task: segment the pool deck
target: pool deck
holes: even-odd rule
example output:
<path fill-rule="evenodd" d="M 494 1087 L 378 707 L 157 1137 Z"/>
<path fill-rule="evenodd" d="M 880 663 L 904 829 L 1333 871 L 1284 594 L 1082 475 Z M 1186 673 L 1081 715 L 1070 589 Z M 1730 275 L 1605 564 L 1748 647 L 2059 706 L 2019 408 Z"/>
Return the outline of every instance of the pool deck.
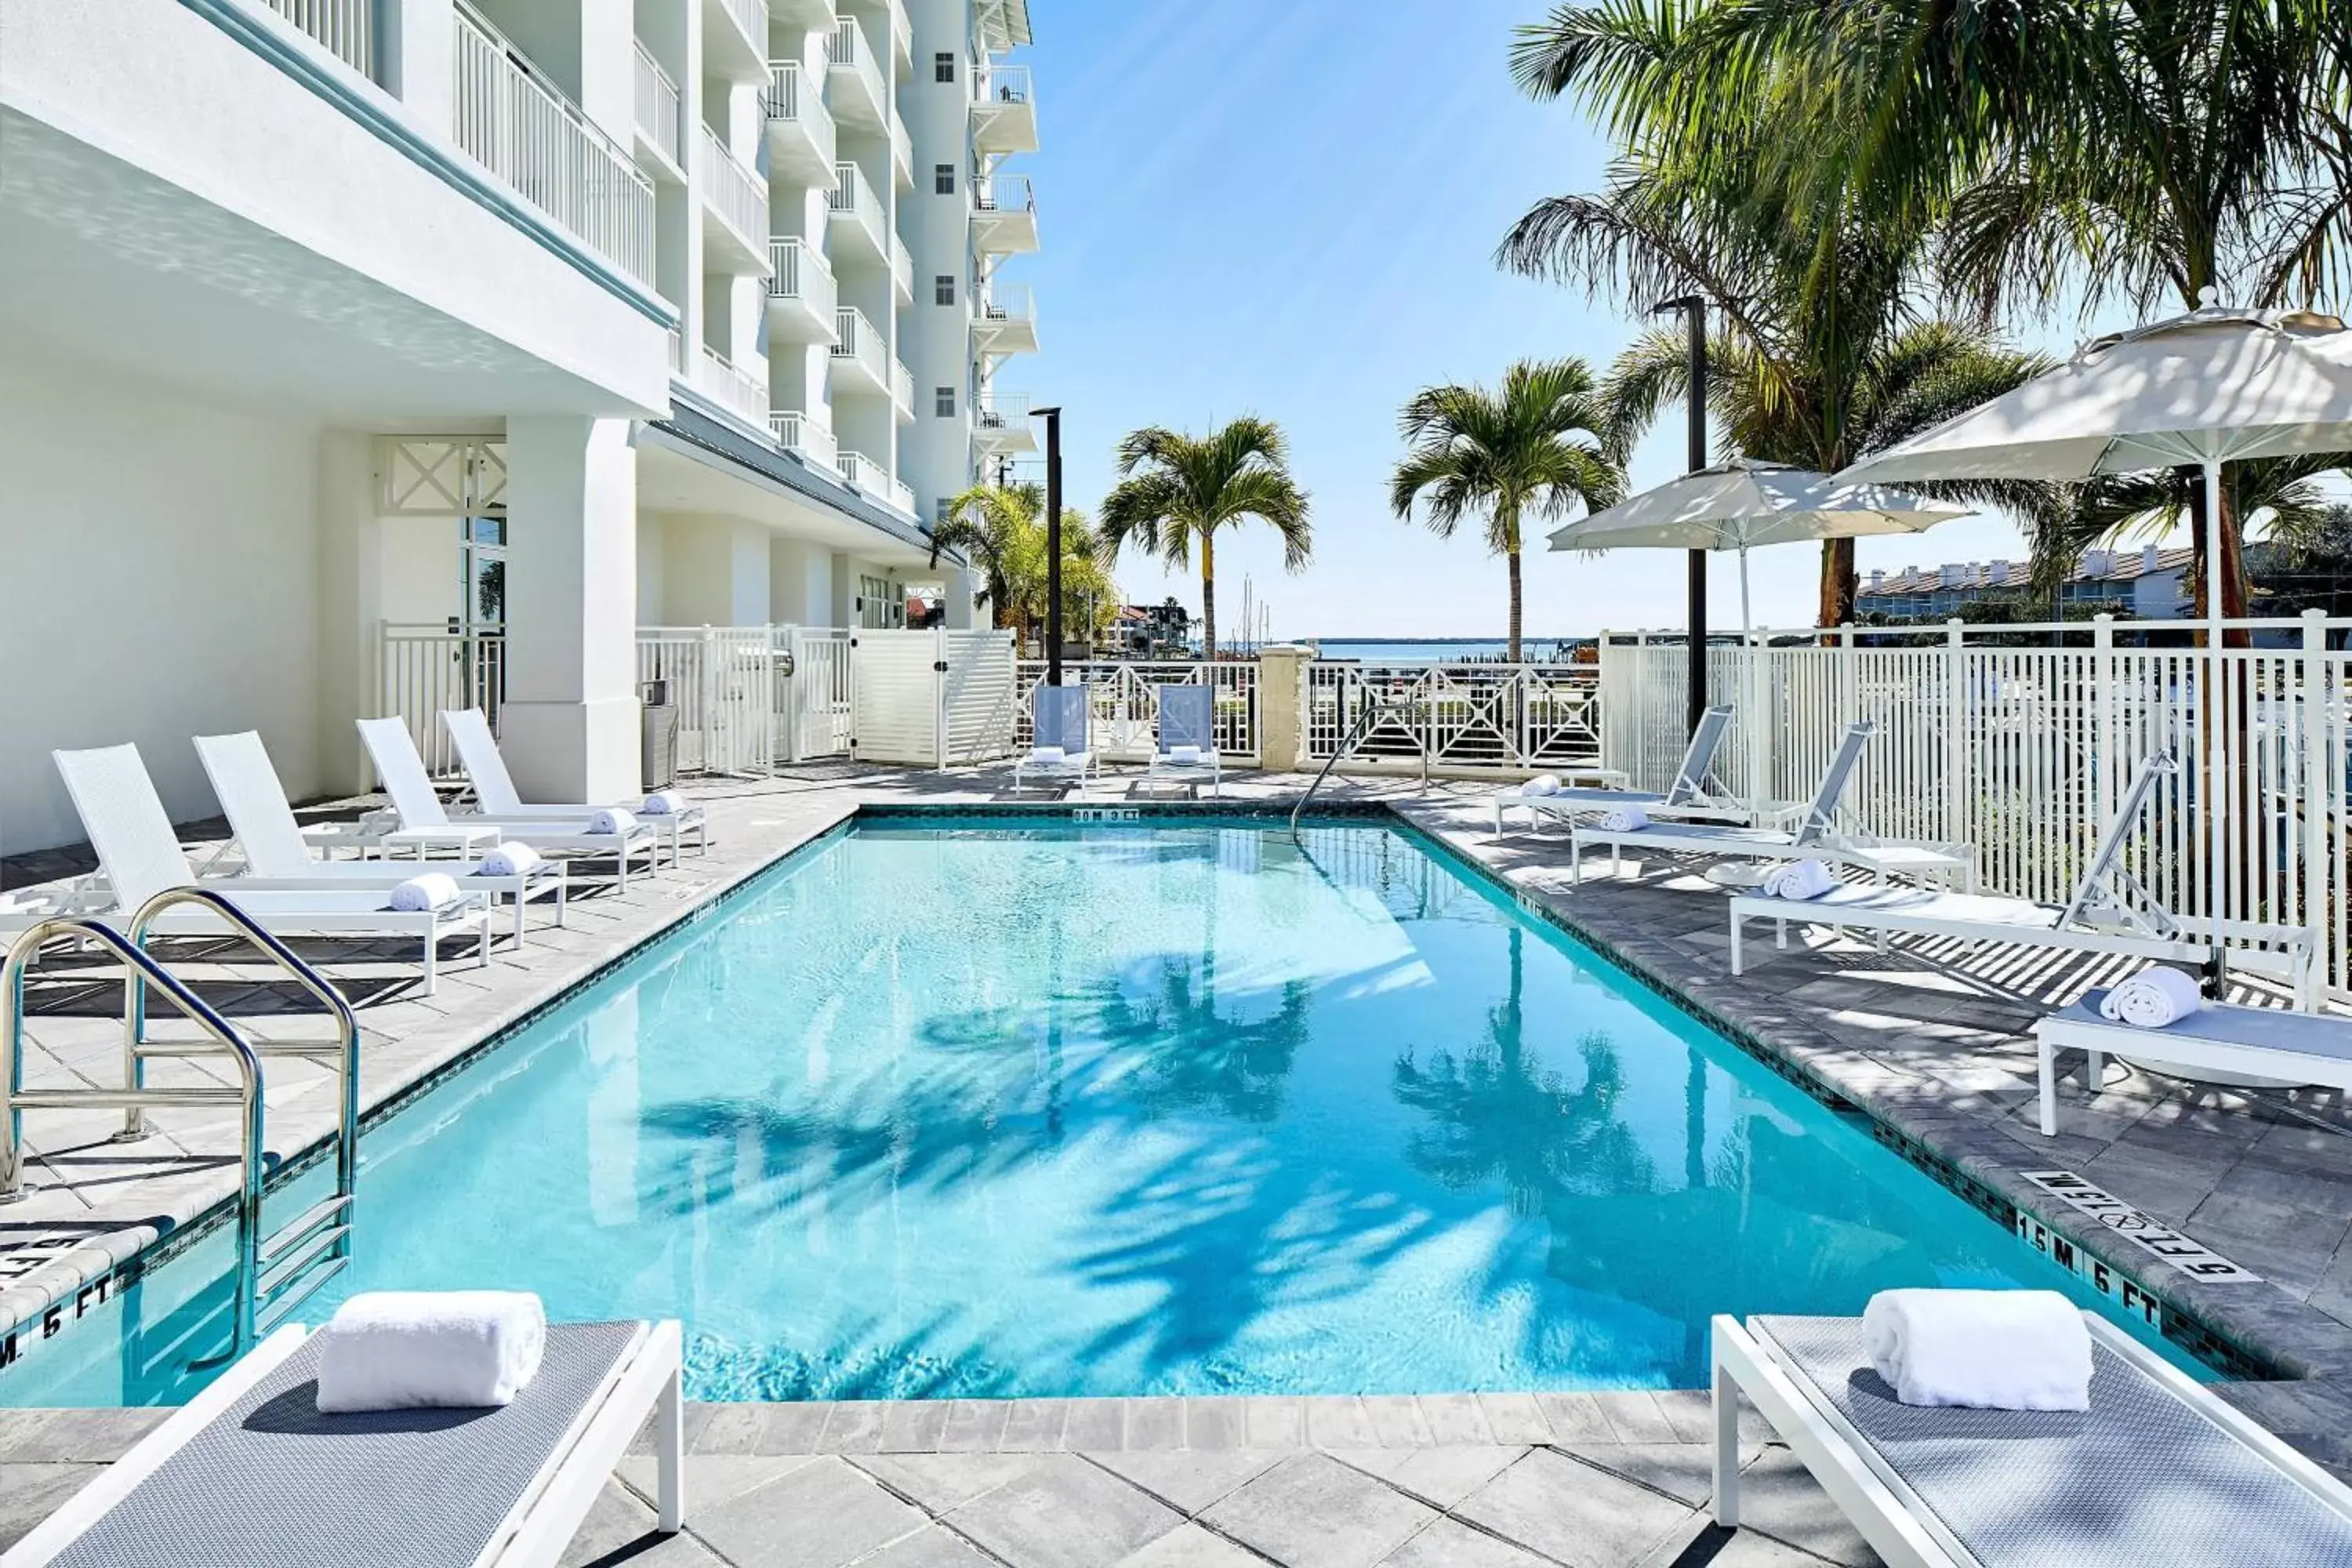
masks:
<path fill-rule="evenodd" d="M 1380 1401 L 1120 1402 L 1116 1424 L 1093 1402 L 1022 1402 L 992 1441 L 1024 1444 L 1022 1460 L 875 1461 L 860 1423 L 896 1444 L 946 1405 L 911 1406 L 898 1418 L 873 1405 L 839 1405 L 803 1440 L 785 1436 L 814 1405 L 715 1407 L 698 1433 L 696 1539 L 629 1554 L 646 1518 L 641 1498 L 616 1484 L 583 1542 L 614 1563 L 1673 1563 L 1869 1562 L 1800 1475 L 1788 1483 L 1791 1523 L 1720 1540 L 1700 1532 L 1706 1457 L 1684 1396 L 1632 1396 L 1622 1423 L 1608 1401 L 1520 1427 L 1496 1420 L 1494 1399 L 1417 1405 L 1433 1445 L 1399 1457 L 1363 1435 Z M 2063 1086 L 2060 1137 L 2042 1140 L 2033 1125 L 2031 1018 L 2106 973 L 2081 958 L 1814 938 L 1782 954 L 1754 942 L 1748 975 L 1729 977 L 1722 894 L 1672 869 L 1570 889 L 1559 835 L 1491 840 L 1483 785 L 1356 779 L 1318 798 L 1381 801 L 1818 1089 L 1860 1107 L 1990 1193 L 2026 1208 L 2302 1379 L 2230 1386 L 2231 1398 L 2339 1473 L 2352 1469 L 2352 1115 L 2333 1092 L 2240 1093 L 2179 1084 L 2115 1068 L 2095 1101 L 2077 1080 Z M 689 787 L 710 808 L 716 847 L 656 878 L 576 898 L 565 930 L 535 917 L 529 946 L 502 944 L 486 970 L 449 962 L 432 998 L 389 950 L 331 966 L 359 1004 L 366 1035 L 363 1103 L 394 1101 L 590 974 L 867 804 L 996 803 L 1000 776 L 840 767 Z M 228 1194 L 235 1136 L 228 1115 L 179 1112 L 142 1143 L 110 1144 L 112 1113 L 29 1115 L 33 1194 L 0 1211 L 0 1333 L 90 1298 L 89 1280 Z M 29 1526 L 148 1421 L 137 1412 L 0 1413 L 0 1543 Z M 2032 1187 L 2021 1172 L 2070 1169 L 2263 1277 L 2263 1283 L 2194 1286 Z M 114 989 L 78 980 L 69 959 L 47 967 L 34 986 L 28 1083 L 118 1072 Z M 301 1149 L 330 1129 L 332 1085 L 323 1070 L 273 1059 L 268 1097 L 270 1147 Z M 250 966 L 189 965 L 206 998 L 269 1034 L 315 1031 L 287 994 Z M 871 1519 L 871 1542 L 789 1551 L 755 1538 Z M 1296 795 L 1300 778 L 1240 774 L 1227 793 L 1260 802 Z M 6 886 L 77 868 L 68 852 L 8 866 Z M 1654 1540 L 1611 1534 L 1618 1520 L 1656 1516 Z M 1023 1543 L 1019 1521 L 1066 1515 L 1069 1522 Z M 1479 1412 L 1476 1425 L 1431 1422 L 1433 1407 Z M 1119 805 L 1127 782 L 1116 777 L 1087 802 Z M 1283 1520 L 1329 1520 L 1287 1544 Z M 155 1081 L 205 1068 L 159 1064 Z M 1786 1450 L 1767 1448 L 1757 1463 L 1787 1466 Z M 1199 1428 L 1192 1411 L 1230 1410 Z"/>

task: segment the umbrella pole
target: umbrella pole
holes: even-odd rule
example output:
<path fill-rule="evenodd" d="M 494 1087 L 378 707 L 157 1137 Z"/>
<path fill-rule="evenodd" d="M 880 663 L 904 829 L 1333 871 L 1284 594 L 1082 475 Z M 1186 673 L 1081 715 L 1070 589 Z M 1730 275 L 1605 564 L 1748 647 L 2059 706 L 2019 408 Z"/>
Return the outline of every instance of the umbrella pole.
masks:
<path fill-rule="evenodd" d="M 2209 892 L 2215 970 L 2219 973 L 2226 894 L 2229 838 L 2225 804 L 2228 773 L 2230 724 L 2224 696 L 2221 460 L 2210 457 L 2202 463 L 2205 538 L 2205 587 L 2208 657 L 2207 737 L 2208 766 L 2206 812 L 2210 832 Z"/>
<path fill-rule="evenodd" d="M 1760 821 L 1764 806 L 1764 763 L 1766 738 L 1760 685 L 1759 679 L 1760 661 L 1755 640 L 1750 598 L 1748 550 L 1744 543 L 1738 550 L 1743 638 L 1747 668 L 1748 723 L 1751 739 L 1748 748 L 1748 789 L 1751 821 Z"/>

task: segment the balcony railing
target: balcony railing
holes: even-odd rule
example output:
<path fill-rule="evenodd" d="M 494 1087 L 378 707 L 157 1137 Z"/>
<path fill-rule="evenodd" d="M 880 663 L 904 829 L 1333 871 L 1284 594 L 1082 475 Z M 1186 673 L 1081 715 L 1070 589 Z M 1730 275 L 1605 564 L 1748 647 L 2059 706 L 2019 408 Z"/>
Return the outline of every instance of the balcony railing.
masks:
<path fill-rule="evenodd" d="M 696 389 L 758 427 L 768 427 L 771 418 L 768 385 L 764 380 L 730 362 L 727 357 L 707 345 L 701 345 L 694 378 Z"/>
<path fill-rule="evenodd" d="M 841 306 L 835 311 L 836 341 L 830 348 L 831 358 L 854 362 L 866 373 L 877 389 L 887 389 L 890 384 L 890 367 L 881 335 L 863 311 L 852 306 Z"/>
<path fill-rule="evenodd" d="M 460 0 L 456 9 L 452 135 L 459 148 L 563 227 L 650 289 L 655 268 L 655 196 L 653 187 L 630 157 L 546 79 L 524 55 Z"/>
<path fill-rule="evenodd" d="M 898 187 L 903 190 L 911 190 L 914 184 L 911 136 L 902 118 L 894 105 L 889 115 L 889 135 L 894 175 Z"/>
<path fill-rule="evenodd" d="M 990 389 L 982 393 L 975 400 L 974 419 L 976 427 L 985 432 L 1000 432 L 1026 427 L 1031 418 L 1030 400 L 1024 393 Z"/>
<path fill-rule="evenodd" d="M 669 162 L 682 171 L 685 164 L 682 98 L 677 86 L 641 42 L 635 46 L 635 121 Z"/>
<path fill-rule="evenodd" d="M 846 106 L 854 118 L 869 126 L 880 126 L 889 105 L 887 79 L 856 21 L 849 16 L 840 17 L 828 48 L 829 85 L 839 91 L 845 75 L 856 82 L 852 101 L 845 105 L 839 99 L 833 104 L 837 114 Z"/>
<path fill-rule="evenodd" d="M 1010 106 L 1033 104 L 1031 71 L 1027 66 L 998 65 L 982 69 L 976 84 L 976 100 L 982 103 Z"/>
<path fill-rule="evenodd" d="M 894 233 L 890 239 L 890 266 L 894 286 L 902 305 L 913 303 L 913 268 L 910 252 L 903 241 Z"/>
<path fill-rule="evenodd" d="M 912 418 L 914 406 L 914 384 L 911 371 L 903 361 L 894 356 L 891 363 L 890 386 L 893 402 L 902 417 Z"/>
<path fill-rule="evenodd" d="M 889 0 L 889 19 L 892 47 L 900 63 L 911 66 L 913 36 L 910 17 L 904 0 Z"/>
<path fill-rule="evenodd" d="M 771 416 L 771 429 L 779 446 L 826 468 L 835 468 L 835 440 L 830 428 L 803 413 L 780 411 Z"/>
<path fill-rule="evenodd" d="M 974 210 L 987 214 L 1034 212 L 1035 201 L 1030 180 L 1024 175 L 999 174 L 972 182 Z"/>
<path fill-rule="evenodd" d="M 870 493 L 878 493 L 887 489 L 883 468 L 871 458 L 854 450 L 844 448 L 837 451 L 835 466 L 845 481 L 854 487 Z"/>
<path fill-rule="evenodd" d="M 740 236 L 751 242 L 763 238 L 768 235 L 768 189 L 765 178 L 744 166 L 708 127 L 702 128 L 704 188 L 723 219 Z"/>
<path fill-rule="evenodd" d="M 987 294 L 980 302 L 977 318 L 982 326 L 1001 329 L 1018 324 L 1034 324 L 1034 295 L 1028 287 L 1018 285 L 991 284 Z"/>
<path fill-rule="evenodd" d="M 683 331 L 678 327 L 674 326 L 667 331 L 668 358 L 669 367 L 674 376 L 683 377 L 687 374 L 688 363 L 685 353 Z"/>
<path fill-rule="evenodd" d="M 901 479 L 894 478 L 890 483 L 889 502 L 892 507 L 909 519 L 919 519 L 916 496 L 912 487 Z"/>
<path fill-rule="evenodd" d="M 822 89 L 824 68 L 820 65 L 813 70 L 793 60 L 770 61 L 769 82 L 763 100 L 764 111 L 772 128 L 772 167 L 804 184 L 822 184 L 836 161 L 837 134 L 832 115 L 825 107 Z"/>
<path fill-rule="evenodd" d="M 837 283 L 822 253 L 797 237 L 772 239 L 768 252 L 772 269 L 767 290 L 772 298 L 802 301 L 819 325 L 818 333 L 822 336 L 822 324 L 833 321 L 837 313 Z"/>
<path fill-rule="evenodd" d="M 373 41 L 376 30 L 375 0 L 266 0 L 270 8 L 362 74 L 373 79 Z"/>
<path fill-rule="evenodd" d="M 721 0 L 721 4 L 736 23 L 747 40 L 764 57 L 768 42 L 769 24 L 766 0 Z"/>
<path fill-rule="evenodd" d="M 864 231 L 867 246 L 876 258 L 887 258 L 889 234 L 879 197 L 859 166 L 852 162 L 842 162 L 835 164 L 835 183 L 828 199 L 831 212 L 854 219 Z"/>

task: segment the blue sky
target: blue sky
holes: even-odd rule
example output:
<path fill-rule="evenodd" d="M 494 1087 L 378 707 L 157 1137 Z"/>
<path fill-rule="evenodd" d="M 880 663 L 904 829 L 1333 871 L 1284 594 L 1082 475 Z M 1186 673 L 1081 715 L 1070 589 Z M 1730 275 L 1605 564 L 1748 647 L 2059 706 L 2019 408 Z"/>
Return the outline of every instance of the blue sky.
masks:
<path fill-rule="evenodd" d="M 1490 257 L 1507 227 L 1541 195 L 1599 188 L 1608 149 L 1573 105 L 1524 100 L 1507 73 L 1510 28 L 1546 9 L 1539 0 L 1031 0 L 1042 152 L 1014 163 L 1036 178 L 1043 252 L 1011 263 L 1005 276 L 1035 284 L 1044 353 L 1003 372 L 1005 385 L 1064 406 L 1068 499 L 1090 512 L 1113 480 L 1112 447 L 1129 429 L 1154 423 L 1198 432 L 1246 411 L 1276 419 L 1291 437 L 1294 470 L 1314 497 L 1315 564 L 1286 576 L 1271 530 L 1250 524 L 1219 542 L 1220 627 L 1235 628 L 1245 574 L 1270 606 L 1275 636 L 1501 636 L 1506 619 L 1505 568 L 1468 529 L 1447 542 L 1393 519 L 1385 501 L 1399 405 L 1427 383 L 1495 379 L 1514 358 L 1576 353 L 1602 367 L 1634 331 L 1607 302 L 1497 272 Z M 1680 555 L 1632 551 L 1598 560 L 1536 549 L 1526 556 L 1527 629 L 1532 637 L 1683 622 Z M 1861 542 L 1862 568 L 2022 555 L 2017 531 L 2000 520 L 1963 520 L 1920 539 Z M 1818 553 L 1800 545 L 1752 557 L 1759 622 L 1810 624 Z M 1631 479 L 1642 489 L 1680 472 L 1685 448 L 1676 416 L 1637 452 Z M 1154 563 L 1129 555 L 1118 570 L 1129 598 L 1156 600 L 1173 590 L 1198 613 L 1198 577 L 1173 584 Z M 1713 574 L 1713 624 L 1737 625 L 1737 570 L 1724 556 Z"/>

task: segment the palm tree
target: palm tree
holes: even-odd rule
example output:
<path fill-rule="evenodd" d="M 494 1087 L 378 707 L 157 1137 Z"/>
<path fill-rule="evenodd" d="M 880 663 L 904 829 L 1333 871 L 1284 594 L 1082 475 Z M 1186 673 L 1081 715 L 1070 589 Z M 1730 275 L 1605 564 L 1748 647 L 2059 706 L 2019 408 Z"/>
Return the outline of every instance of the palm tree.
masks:
<path fill-rule="evenodd" d="M 1044 618 L 1048 590 L 1046 531 L 1042 521 L 1044 492 L 1034 483 L 1005 487 L 980 486 L 951 498 L 948 515 L 932 532 L 930 559 L 934 568 L 943 549 L 961 550 L 982 574 L 983 587 L 975 598 L 989 603 L 994 626 L 1013 630 L 1025 646 L 1033 627 Z M 1064 619 L 1066 625 L 1086 625 L 1089 637 L 1100 627 L 1087 624 L 1088 615 L 1115 614 L 1118 595 L 1106 565 L 1108 554 L 1097 531 L 1076 509 L 1064 508 L 1062 526 Z"/>
<path fill-rule="evenodd" d="M 1451 537 L 1466 514 L 1484 513 L 1487 548 L 1507 559 L 1508 580 L 1508 662 L 1520 661 L 1522 631 L 1521 524 L 1524 516 L 1558 517 L 1578 504 L 1596 511 L 1622 499 L 1623 472 L 1598 437 L 1605 425 L 1591 372 L 1582 361 L 1571 358 L 1549 362 L 1519 362 L 1509 368 L 1499 391 L 1453 384 L 1423 389 L 1404 407 L 1400 430 L 1412 449 L 1392 475 L 1391 503 L 1397 517 L 1410 519 L 1417 501 L 1425 501 L 1425 521 L 1439 537 Z"/>
<path fill-rule="evenodd" d="M 1117 454 L 1121 481 L 1105 500 L 1101 511 L 1101 537 L 1110 556 L 1130 542 L 1160 556 L 1171 568 L 1186 569 L 1196 544 L 1201 557 L 1205 658 L 1215 658 L 1214 548 L 1218 531 L 1253 518 L 1273 526 L 1282 538 L 1286 570 L 1303 570 L 1312 549 L 1307 496 L 1289 475 L 1287 443 L 1273 423 L 1247 416 L 1198 439 L 1158 426 L 1139 430 L 1122 441 Z"/>

